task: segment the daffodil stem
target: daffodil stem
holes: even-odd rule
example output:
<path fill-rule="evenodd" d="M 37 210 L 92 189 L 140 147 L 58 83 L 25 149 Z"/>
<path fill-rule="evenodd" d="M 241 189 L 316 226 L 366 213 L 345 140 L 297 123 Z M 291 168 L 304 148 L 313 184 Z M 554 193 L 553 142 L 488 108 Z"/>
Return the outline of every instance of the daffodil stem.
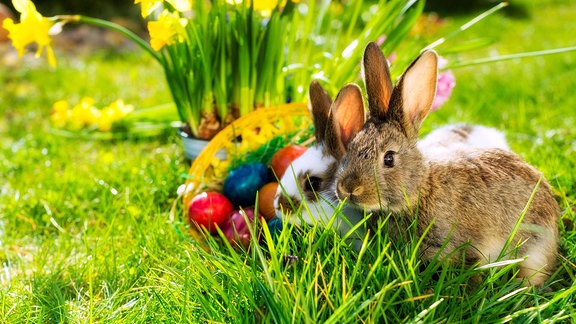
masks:
<path fill-rule="evenodd" d="M 80 15 L 59 15 L 54 17 L 56 21 L 61 22 L 65 22 L 84 23 L 92 25 L 106 28 L 117 32 L 125 36 L 134 42 L 134 43 L 147 52 L 157 61 L 161 64 L 163 64 L 163 60 L 160 54 L 152 49 L 149 44 L 136 34 L 128 29 L 122 26 L 112 22 L 97 18 Z"/>

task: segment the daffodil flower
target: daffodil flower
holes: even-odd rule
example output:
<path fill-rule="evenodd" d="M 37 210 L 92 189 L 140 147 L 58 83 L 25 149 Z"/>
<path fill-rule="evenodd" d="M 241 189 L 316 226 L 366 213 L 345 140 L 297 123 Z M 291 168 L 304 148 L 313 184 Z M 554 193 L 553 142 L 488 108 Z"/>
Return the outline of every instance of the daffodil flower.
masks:
<path fill-rule="evenodd" d="M 13 0 L 12 2 L 16 10 L 21 14 L 20 23 L 16 23 L 10 18 L 6 18 L 2 25 L 9 33 L 8 37 L 12 40 L 13 45 L 18 51 L 20 57 L 26 52 L 26 47 L 31 44 L 35 43 L 39 46 L 36 52 L 36 58 L 43 54 L 45 48 L 48 61 L 51 66 L 55 66 L 56 62 L 52 47 L 50 46 L 52 41 L 49 35 L 50 30 L 54 24 L 52 21 L 38 13 L 34 4 L 28 0 Z"/>
<path fill-rule="evenodd" d="M 150 45 L 154 50 L 158 51 L 166 45 L 174 43 L 174 41 L 182 41 L 185 32 L 184 27 L 188 21 L 182 18 L 176 13 L 172 13 L 166 10 L 164 10 L 159 17 L 157 21 L 149 21 L 147 24 L 150 36 Z"/>
<path fill-rule="evenodd" d="M 51 115 L 50 117 L 53 124 L 58 128 L 64 128 L 70 120 L 71 116 L 71 112 L 69 108 L 68 100 L 61 100 L 54 103 L 52 109 Z"/>
<path fill-rule="evenodd" d="M 128 114 L 134 110 L 134 106 L 124 104 L 123 100 L 120 99 L 115 101 L 108 106 L 102 109 L 100 116 L 97 123 L 99 131 L 110 131 L 112 127 L 113 123 L 117 122 L 123 118 Z"/>
<path fill-rule="evenodd" d="M 134 4 L 141 4 L 141 14 L 143 18 L 146 18 L 152 14 L 156 10 L 161 7 L 164 1 L 152 0 L 135 0 Z M 180 12 L 186 12 L 191 10 L 192 1 L 188 0 L 165 0 L 165 3 L 167 3 L 175 9 Z"/>
<path fill-rule="evenodd" d="M 108 111 L 107 113 L 111 115 L 114 119 L 115 121 L 119 120 L 123 118 L 134 110 L 134 106 L 133 105 L 125 104 L 123 100 L 119 99 L 110 104 L 109 106 L 104 108 L 103 111 Z"/>
<path fill-rule="evenodd" d="M 68 100 L 61 100 L 54 103 L 51 112 L 51 119 L 55 127 L 60 128 L 68 128 L 72 130 L 91 129 L 97 129 L 101 131 L 110 131 L 114 123 L 124 118 L 134 110 L 134 106 L 125 104 L 123 100 L 119 99 L 113 102 L 109 105 L 101 109 L 95 108 L 94 99 L 89 97 L 85 97 L 70 110 Z"/>
<path fill-rule="evenodd" d="M 431 109 L 433 111 L 439 109 L 450 97 L 454 88 L 456 83 L 454 74 L 451 70 L 447 70 L 439 73 L 438 77 L 436 93 Z M 441 57 L 439 59 L 439 68 L 442 68 L 447 65 L 447 60 Z"/>
<path fill-rule="evenodd" d="M 102 111 L 98 120 L 98 130 L 105 132 L 109 131 L 112 129 L 112 125 L 114 121 L 113 117 L 110 113 L 110 111 Z"/>
<path fill-rule="evenodd" d="M 161 1 L 153 0 L 135 0 L 133 4 L 140 4 L 141 6 L 141 14 L 143 18 L 147 17 L 155 10 L 161 5 Z"/>
<path fill-rule="evenodd" d="M 101 115 L 101 111 L 94 106 L 94 99 L 87 97 L 81 99 L 80 103 L 74 106 L 71 111 L 70 124 L 70 128 L 74 130 L 78 130 L 91 125 L 96 125 Z"/>
<path fill-rule="evenodd" d="M 166 0 L 166 2 L 173 6 L 176 10 L 183 13 L 191 10 L 191 7 L 192 1 L 188 0 Z"/>
<path fill-rule="evenodd" d="M 288 0 L 284 0 L 280 2 L 277 0 L 255 0 L 253 4 L 254 10 L 262 12 L 267 16 L 278 4 L 281 8 L 285 6 Z M 244 0 L 227 0 L 227 2 L 236 5 L 244 3 Z M 246 6 L 251 6 L 253 1 L 246 1 Z M 293 0 L 290 2 L 298 3 L 300 0 Z"/>

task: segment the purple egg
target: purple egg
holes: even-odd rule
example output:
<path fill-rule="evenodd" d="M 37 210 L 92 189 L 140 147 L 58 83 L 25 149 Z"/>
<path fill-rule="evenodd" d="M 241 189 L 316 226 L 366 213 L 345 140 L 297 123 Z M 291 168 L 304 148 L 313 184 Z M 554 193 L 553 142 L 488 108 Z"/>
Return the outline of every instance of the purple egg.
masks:
<path fill-rule="evenodd" d="M 255 217 L 253 208 L 246 208 L 239 211 L 238 210 L 233 212 L 228 221 L 227 221 L 222 225 L 221 229 L 223 233 L 230 243 L 234 246 L 237 244 L 246 247 L 248 247 L 250 243 L 250 233 L 249 226 L 252 226 Z M 245 222 L 247 217 L 249 223 Z"/>

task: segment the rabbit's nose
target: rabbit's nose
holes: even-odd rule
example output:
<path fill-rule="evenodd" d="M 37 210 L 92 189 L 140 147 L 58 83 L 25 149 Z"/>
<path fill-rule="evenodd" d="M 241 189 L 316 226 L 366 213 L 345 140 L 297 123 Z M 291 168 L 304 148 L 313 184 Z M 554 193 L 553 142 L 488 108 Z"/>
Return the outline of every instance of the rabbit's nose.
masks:
<path fill-rule="evenodd" d="M 360 195 L 364 192 L 364 186 L 362 185 L 355 184 L 354 181 L 351 181 L 347 178 L 342 181 L 337 182 L 337 193 L 340 199 L 348 198 L 352 198 L 356 197 Z"/>

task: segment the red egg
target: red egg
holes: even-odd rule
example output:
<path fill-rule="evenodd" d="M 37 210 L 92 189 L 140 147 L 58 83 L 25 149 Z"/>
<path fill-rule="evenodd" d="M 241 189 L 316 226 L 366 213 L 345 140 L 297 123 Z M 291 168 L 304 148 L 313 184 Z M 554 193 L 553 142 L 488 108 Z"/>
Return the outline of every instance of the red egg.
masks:
<path fill-rule="evenodd" d="M 244 247 L 248 247 L 250 243 L 250 233 L 249 226 L 252 226 L 255 217 L 254 213 L 254 209 L 250 208 L 243 208 L 245 209 L 235 211 L 232 213 L 228 221 L 223 223 L 221 228 L 223 233 L 228 240 L 233 246 L 235 242 L 236 243 Z M 248 223 L 245 221 L 248 220 Z"/>
<path fill-rule="evenodd" d="M 203 192 L 194 197 L 191 201 L 189 206 L 188 215 L 191 221 L 206 229 L 212 233 L 217 233 L 216 227 L 222 227 L 223 223 L 228 219 L 234 210 L 232 203 L 222 194 L 215 192 Z"/>
<path fill-rule="evenodd" d="M 305 147 L 297 145 L 289 145 L 277 151 L 272 157 L 270 162 L 270 166 L 276 176 L 281 179 L 284 174 L 289 166 L 293 161 L 299 157 L 306 151 Z"/>

